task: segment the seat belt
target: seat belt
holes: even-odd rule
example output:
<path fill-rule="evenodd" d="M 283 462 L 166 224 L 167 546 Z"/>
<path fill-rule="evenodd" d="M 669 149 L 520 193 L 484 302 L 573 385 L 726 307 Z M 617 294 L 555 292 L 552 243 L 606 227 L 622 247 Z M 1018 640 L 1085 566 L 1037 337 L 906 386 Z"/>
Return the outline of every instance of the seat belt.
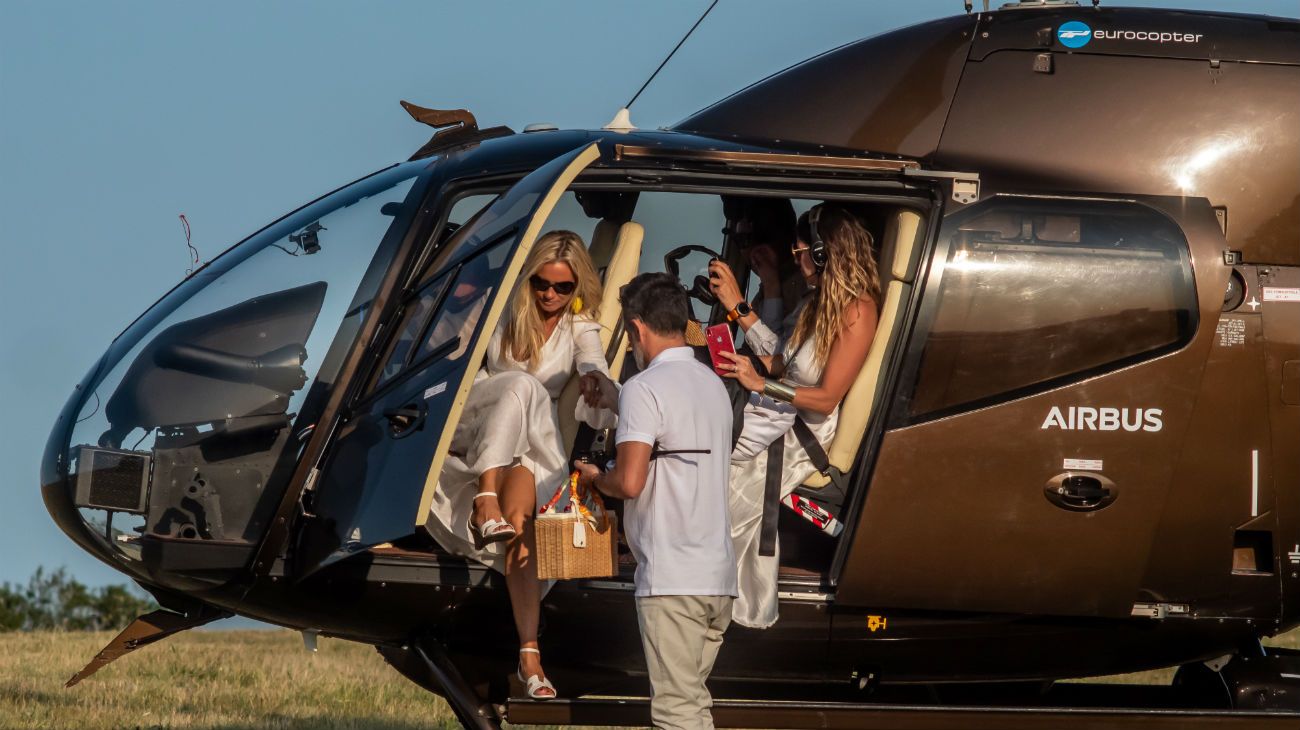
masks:
<path fill-rule="evenodd" d="M 846 491 L 846 482 L 845 475 L 837 468 L 830 464 L 827 453 L 809 427 L 801 418 L 796 417 L 793 430 L 803 449 L 808 455 L 816 470 L 830 480 L 833 491 L 831 500 L 823 497 L 828 493 L 825 488 L 817 490 L 801 490 L 808 496 L 817 496 L 833 504 L 842 504 Z"/>
<path fill-rule="evenodd" d="M 770 557 L 776 555 L 777 534 L 784 451 L 784 437 L 775 439 L 768 447 L 764 492 L 760 529 L 759 556 Z"/>
<path fill-rule="evenodd" d="M 770 557 L 775 555 L 779 517 L 778 512 L 781 502 L 831 536 L 837 536 L 843 529 L 843 525 L 835 516 L 810 498 L 817 492 L 800 488 L 782 500 L 780 494 L 784 452 L 784 438 L 777 438 L 768 448 L 762 515 L 760 529 L 759 556 Z M 845 493 L 845 475 L 830 464 L 827 453 L 809 427 L 800 417 L 796 416 L 793 426 L 793 431 L 801 446 L 818 472 L 829 478 L 835 493 L 833 503 L 842 504 Z"/>
<path fill-rule="evenodd" d="M 827 508 L 820 505 L 819 501 L 828 503 L 837 509 L 843 506 L 846 493 L 846 476 L 830 463 L 827 453 L 805 422 L 797 416 L 793 428 L 797 438 L 818 472 L 830 480 L 830 486 L 814 490 L 799 486 L 783 502 L 800 515 L 831 536 L 838 536 L 843 529 L 843 525 Z"/>

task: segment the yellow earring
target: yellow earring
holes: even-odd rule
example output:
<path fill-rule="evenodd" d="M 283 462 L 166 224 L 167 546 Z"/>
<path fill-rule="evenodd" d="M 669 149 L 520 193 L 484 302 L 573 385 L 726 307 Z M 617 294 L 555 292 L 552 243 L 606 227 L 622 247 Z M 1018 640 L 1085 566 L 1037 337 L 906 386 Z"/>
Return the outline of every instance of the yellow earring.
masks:
<path fill-rule="evenodd" d="M 583 299 L 579 296 L 575 296 L 573 300 L 571 305 L 572 311 L 575 314 L 581 313 L 583 306 Z"/>

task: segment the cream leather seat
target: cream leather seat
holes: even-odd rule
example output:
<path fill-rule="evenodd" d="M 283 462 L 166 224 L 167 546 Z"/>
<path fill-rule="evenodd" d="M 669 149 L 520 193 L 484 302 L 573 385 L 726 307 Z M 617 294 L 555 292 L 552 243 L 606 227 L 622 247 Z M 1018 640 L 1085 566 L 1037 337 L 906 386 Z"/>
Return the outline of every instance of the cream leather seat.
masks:
<path fill-rule="evenodd" d="M 611 340 L 618 327 L 621 316 L 619 292 L 638 272 L 645 229 L 638 223 L 630 222 L 619 224 L 605 219 L 597 224 L 589 251 L 597 270 L 604 269 L 602 299 L 597 320 L 601 326 L 601 340 L 607 354 L 614 350 L 609 362 L 611 376 L 617 381 L 625 355 L 625 335 L 621 335 L 615 347 L 611 349 Z M 578 378 L 575 373 L 562 392 L 557 404 L 561 438 L 566 450 L 572 448 L 579 427 L 573 413 L 579 396 Z"/>
<path fill-rule="evenodd" d="M 826 451 L 830 465 L 846 475 L 851 471 L 863 437 L 879 399 L 880 379 L 884 359 L 895 343 L 899 309 L 913 282 L 917 270 L 916 258 L 920 250 L 919 239 L 923 234 L 920 215 L 910 210 L 900 210 L 891 214 L 887 221 L 882 243 L 879 269 L 882 285 L 883 299 L 877 329 L 870 349 L 861 371 L 850 387 L 841 406 L 836 433 Z M 829 477 L 815 472 L 804 484 L 810 488 L 822 488 L 830 482 Z"/>
<path fill-rule="evenodd" d="M 625 225 L 609 219 L 603 219 L 595 225 L 588 250 L 589 254 L 597 271 L 607 268 L 617 248 L 619 235 Z"/>

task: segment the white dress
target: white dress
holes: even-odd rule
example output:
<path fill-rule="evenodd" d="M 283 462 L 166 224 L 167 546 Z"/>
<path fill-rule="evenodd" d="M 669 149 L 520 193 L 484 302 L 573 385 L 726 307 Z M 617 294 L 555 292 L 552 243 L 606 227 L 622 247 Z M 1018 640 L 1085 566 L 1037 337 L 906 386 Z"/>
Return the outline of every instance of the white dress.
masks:
<path fill-rule="evenodd" d="M 774 556 L 759 556 L 759 548 L 766 476 L 768 446 L 778 438 L 784 439 L 784 453 L 780 495 L 782 500 L 816 471 L 792 430 L 796 414 L 803 419 L 822 446 L 827 448 L 834 435 L 838 420 L 839 405 L 829 415 L 795 408 L 791 404 L 776 401 L 759 393 L 752 393 L 744 411 L 744 424 L 731 458 L 729 501 L 733 546 L 738 562 L 738 595 L 733 604 L 733 621 L 750 628 L 768 628 L 778 619 L 777 581 L 780 551 L 779 541 Z M 823 371 L 815 359 L 816 342 L 808 340 L 792 353 L 787 340 L 778 337 L 760 320 L 746 332 L 745 338 L 757 355 L 769 355 L 778 351 L 783 352 L 786 365 L 783 381 L 796 386 L 807 387 L 818 385 Z M 785 320 L 785 332 L 792 332 L 799 313 L 798 309 Z"/>
<path fill-rule="evenodd" d="M 490 468 L 520 465 L 530 470 L 535 478 L 539 505 L 544 504 L 570 470 L 560 436 L 556 401 L 576 369 L 580 375 L 596 370 L 609 375 L 600 336 L 600 325 L 585 315 L 565 314 L 543 347 L 537 367 L 530 370 L 527 364 L 516 361 L 502 344 L 505 318 L 492 335 L 483 368 L 477 373 L 441 473 L 432 504 L 431 532 L 440 545 L 453 553 L 470 557 L 503 572 L 505 543 L 491 543 L 482 550 L 475 549 L 468 525 L 479 476 Z M 612 411 L 590 408 L 579 398 L 574 417 L 597 428 L 613 428 L 617 422 Z"/>

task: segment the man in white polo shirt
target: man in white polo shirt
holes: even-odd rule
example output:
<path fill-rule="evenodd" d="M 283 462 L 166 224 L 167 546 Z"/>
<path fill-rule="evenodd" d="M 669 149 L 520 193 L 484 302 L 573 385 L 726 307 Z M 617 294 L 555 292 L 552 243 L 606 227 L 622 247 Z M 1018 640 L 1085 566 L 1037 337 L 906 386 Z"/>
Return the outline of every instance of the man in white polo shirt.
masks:
<path fill-rule="evenodd" d="M 625 500 L 626 537 L 637 561 L 635 592 L 639 623 L 652 688 L 651 715 L 655 726 L 667 730 L 712 728 L 711 697 L 705 686 L 730 621 L 732 602 L 737 590 L 737 568 L 730 536 L 727 487 L 733 411 L 723 384 L 711 369 L 696 360 L 684 337 L 690 302 L 679 282 L 668 274 L 641 274 L 619 292 L 625 326 L 640 372 L 625 383 L 617 396 L 618 421 L 616 467 L 602 474 L 594 465 L 578 464 L 584 480 L 605 494 Z M 607 402 L 614 392 L 608 381 L 588 387 L 598 388 Z"/>

